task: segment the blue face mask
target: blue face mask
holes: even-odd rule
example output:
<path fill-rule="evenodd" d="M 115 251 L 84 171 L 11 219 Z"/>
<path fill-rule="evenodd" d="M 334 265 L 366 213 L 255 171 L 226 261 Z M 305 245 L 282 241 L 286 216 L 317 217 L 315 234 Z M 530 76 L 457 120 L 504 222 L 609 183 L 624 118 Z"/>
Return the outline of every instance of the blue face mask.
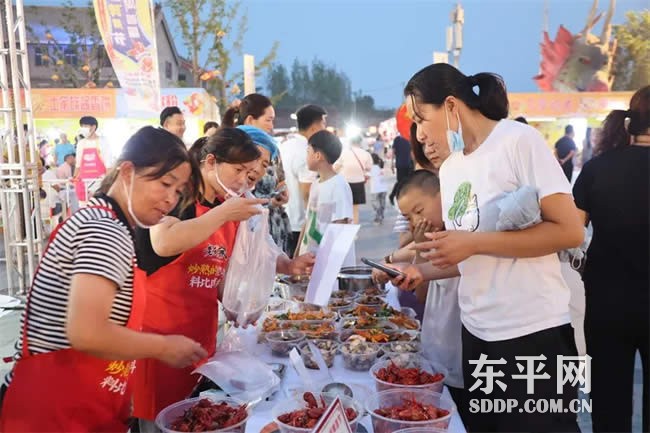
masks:
<path fill-rule="evenodd" d="M 449 111 L 445 110 L 447 125 L 447 129 L 446 133 L 447 141 L 449 146 L 450 152 L 456 152 L 463 151 L 465 146 L 462 135 L 462 126 L 459 117 L 457 113 L 458 125 L 458 130 L 457 132 L 450 129 L 449 121 L 448 116 L 448 112 Z"/>

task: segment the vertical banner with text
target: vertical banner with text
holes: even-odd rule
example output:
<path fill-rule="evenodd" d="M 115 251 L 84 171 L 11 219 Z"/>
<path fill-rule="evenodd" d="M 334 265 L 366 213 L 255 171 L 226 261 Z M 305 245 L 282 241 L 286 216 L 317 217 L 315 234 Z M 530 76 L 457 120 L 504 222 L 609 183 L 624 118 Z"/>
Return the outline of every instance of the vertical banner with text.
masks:
<path fill-rule="evenodd" d="M 156 40 L 154 12 L 151 0 L 93 0 L 96 18 L 106 51 L 121 86 L 125 91 L 128 103 L 130 107 L 154 113 L 158 113 L 160 109 L 160 87 Z"/>

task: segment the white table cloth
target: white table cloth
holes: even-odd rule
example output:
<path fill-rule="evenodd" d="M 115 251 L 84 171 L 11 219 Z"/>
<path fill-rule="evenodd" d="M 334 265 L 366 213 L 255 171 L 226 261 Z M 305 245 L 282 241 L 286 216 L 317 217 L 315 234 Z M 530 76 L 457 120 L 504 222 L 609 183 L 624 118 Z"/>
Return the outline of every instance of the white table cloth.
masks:
<path fill-rule="evenodd" d="M 290 391 L 300 388 L 302 384 L 295 370 L 290 364 L 289 358 L 273 356 L 266 345 L 257 345 L 254 349 L 255 355 L 265 362 L 286 364 L 287 368 L 281 384 L 281 390 L 277 392 L 270 401 L 265 401 L 256 406 L 246 428 L 246 433 L 259 433 L 265 425 L 273 421 L 271 410 L 275 404 L 288 396 Z M 333 367 L 328 369 L 334 380 L 351 385 L 354 391 L 364 387 L 369 392 L 375 392 L 375 384 L 368 371 L 359 372 L 346 369 L 341 356 L 336 355 Z M 449 427 L 449 433 L 467 433 L 457 411 L 452 417 Z M 390 290 L 387 299 L 388 303 L 394 307 L 399 309 L 399 303 L 397 297 L 397 289 L 389 285 Z M 368 414 L 361 422 L 368 432 L 372 433 L 372 423 Z M 451 397 L 445 387 L 444 393 L 447 397 Z M 258 332 L 251 329 L 246 332 Z M 360 399 L 361 404 L 366 403 Z M 319 373 L 314 370 L 314 374 Z"/>

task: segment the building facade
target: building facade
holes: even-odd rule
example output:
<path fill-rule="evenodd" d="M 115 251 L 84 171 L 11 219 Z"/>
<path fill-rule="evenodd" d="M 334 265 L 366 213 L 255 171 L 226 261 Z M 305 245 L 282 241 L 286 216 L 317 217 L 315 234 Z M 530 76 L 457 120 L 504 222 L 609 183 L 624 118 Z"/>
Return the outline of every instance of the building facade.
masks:
<path fill-rule="evenodd" d="M 90 8 L 31 6 L 25 9 L 31 82 L 32 88 L 82 87 L 91 80 L 99 87 L 120 87 L 118 81 L 102 43 L 94 19 L 94 11 Z M 178 54 L 170 29 L 160 5 L 156 5 L 154 13 L 160 82 L 160 87 L 193 87 L 197 85 L 194 81 L 190 63 Z"/>

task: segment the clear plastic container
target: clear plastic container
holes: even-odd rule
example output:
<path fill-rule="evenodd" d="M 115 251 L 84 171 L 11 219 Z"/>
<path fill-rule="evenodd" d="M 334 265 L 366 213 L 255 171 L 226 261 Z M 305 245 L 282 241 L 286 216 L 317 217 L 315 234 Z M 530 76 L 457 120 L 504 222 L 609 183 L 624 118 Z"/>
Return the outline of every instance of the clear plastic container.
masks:
<path fill-rule="evenodd" d="M 333 299 L 346 299 L 353 300 L 357 298 L 358 294 L 356 293 L 343 290 L 335 290 L 331 293 L 330 298 Z"/>
<path fill-rule="evenodd" d="M 338 313 L 339 315 L 346 312 L 350 311 L 354 306 L 354 298 L 331 298 L 328 305 L 328 308 Z"/>
<path fill-rule="evenodd" d="M 376 296 L 360 296 L 356 298 L 355 303 L 356 305 L 374 309 L 379 310 L 382 306 L 386 305 L 386 300 L 384 297 Z"/>
<path fill-rule="evenodd" d="M 339 348 L 339 344 L 333 340 L 321 339 L 310 340 L 320 351 L 327 367 L 329 368 L 333 365 L 335 356 Z M 300 352 L 304 363 L 307 368 L 313 369 L 317 369 L 319 368 L 311 352 L 309 345 L 305 342 L 300 345 Z"/>
<path fill-rule="evenodd" d="M 354 340 L 340 345 L 339 350 L 343 359 L 345 367 L 351 370 L 362 371 L 367 371 L 376 362 L 380 349 L 379 344 L 363 342 L 359 340 Z"/>
<path fill-rule="evenodd" d="M 434 392 L 442 392 L 447 371 L 439 371 L 443 368 L 434 368 L 428 360 L 420 356 L 411 354 L 400 354 L 402 355 L 384 356 L 370 368 L 370 373 L 375 382 L 376 390 L 379 392 L 390 389 L 417 390 L 428 390 Z M 392 362 L 399 367 L 404 368 L 416 368 L 431 374 L 439 373 L 443 376 L 439 380 L 431 383 L 419 385 L 404 385 L 392 383 L 377 378 L 377 374 L 380 369 L 388 367 Z"/>
<path fill-rule="evenodd" d="M 417 354 L 422 354 L 422 350 L 421 343 L 417 341 L 407 342 L 394 342 L 384 345 L 383 350 L 386 355 L 397 355 L 406 353 Z"/>
<path fill-rule="evenodd" d="M 306 338 L 304 332 L 292 330 L 282 330 L 270 332 L 265 334 L 265 339 L 272 352 L 273 355 L 280 356 L 287 356 L 292 349 L 299 346 Z"/>
<path fill-rule="evenodd" d="M 437 428 L 443 431 L 447 431 L 451 418 L 456 410 L 456 406 L 451 399 L 439 393 L 427 390 L 392 389 L 379 392 L 369 397 L 366 401 L 365 407 L 371 418 L 374 433 L 394 433 L 400 429 L 420 427 L 421 428 Z M 421 404 L 433 405 L 437 408 L 447 410 L 448 414 L 433 420 L 419 421 L 405 421 L 392 419 L 375 413 L 375 410 L 389 408 L 395 406 L 400 406 L 410 400 L 414 400 Z"/>
<path fill-rule="evenodd" d="M 164 433 L 176 433 L 177 431 L 169 428 L 174 421 L 183 415 L 189 409 L 198 403 L 201 399 L 208 399 L 214 403 L 225 402 L 231 406 L 235 407 L 246 404 L 240 400 L 232 398 L 222 398 L 207 395 L 209 396 L 190 398 L 173 404 L 163 409 L 157 416 L 155 420 L 156 426 Z M 244 433 L 246 428 L 246 423 L 252 412 L 249 408 L 246 418 L 236 425 L 221 429 L 205 431 L 209 433 Z"/>
<path fill-rule="evenodd" d="M 312 431 L 312 428 L 305 428 L 293 427 L 279 421 L 278 417 L 291 412 L 307 408 L 307 404 L 299 395 L 279 402 L 272 410 L 272 416 L 281 433 L 307 433 Z M 344 408 L 351 408 L 355 410 L 357 414 L 356 418 L 349 423 L 353 431 L 356 431 L 357 424 L 365 414 L 363 405 L 359 402 L 348 397 L 343 396 L 339 396 Z M 321 395 L 327 407 L 334 399 L 337 395 L 324 393 L 313 393 L 319 403 Z"/>
<path fill-rule="evenodd" d="M 447 429 L 435 427 L 413 427 L 415 428 L 411 428 L 401 429 L 393 433 L 443 433 L 447 432 Z"/>

